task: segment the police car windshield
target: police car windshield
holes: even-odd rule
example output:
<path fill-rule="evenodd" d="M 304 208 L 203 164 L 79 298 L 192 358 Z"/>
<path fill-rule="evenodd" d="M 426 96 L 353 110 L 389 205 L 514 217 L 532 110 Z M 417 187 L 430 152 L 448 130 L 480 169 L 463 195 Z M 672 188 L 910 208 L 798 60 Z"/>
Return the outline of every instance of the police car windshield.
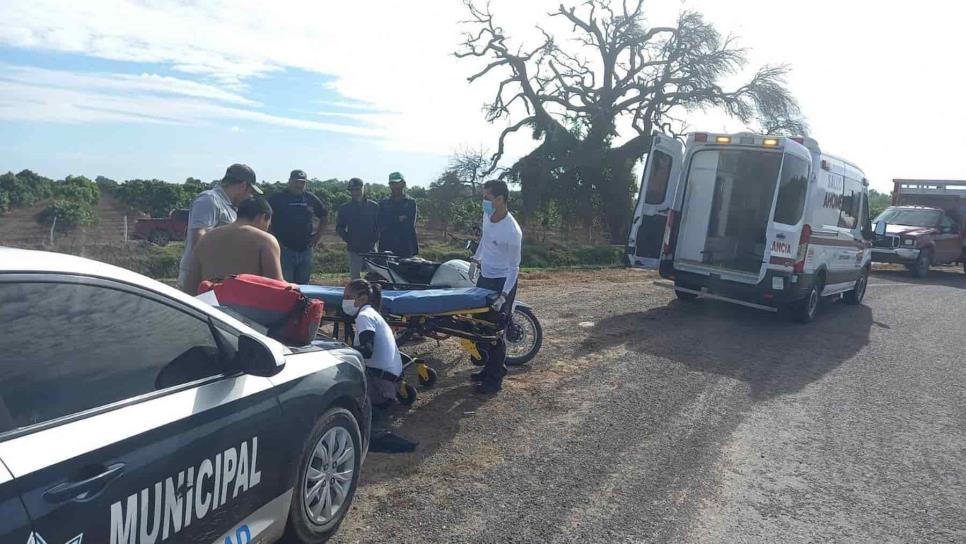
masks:
<path fill-rule="evenodd" d="M 933 227 L 937 225 L 940 219 L 941 213 L 936 210 L 890 208 L 886 210 L 875 219 L 876 222 L 883 221 L 889 224 L 908 226 L 929 227 Z"/>

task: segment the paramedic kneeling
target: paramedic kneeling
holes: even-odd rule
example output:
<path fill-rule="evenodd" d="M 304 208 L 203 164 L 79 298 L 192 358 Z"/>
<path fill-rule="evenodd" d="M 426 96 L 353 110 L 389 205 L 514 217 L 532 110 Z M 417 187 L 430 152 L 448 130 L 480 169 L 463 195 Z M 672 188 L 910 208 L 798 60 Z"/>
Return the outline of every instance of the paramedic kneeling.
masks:
<path fill-rule="evenodd" d="M 363 355 L 367 369 L 369 396 L 374 407 L 383 408 L 392 404 L 396 398 L 396 390 L 402 374 L 402 359 L 392 331 L 379 312 L 381 301 L 381 290 L 378 284 L 371 284 L 365 280 L 357 279 L 352 281 L 346 286 L 342 303 L 343 312 L 355 318 L 355 329 L 354 348 Z"/>
<path fill-rule="evenodd" d="M 484 190 L 482 232 L 480 242 L 471 263 L 471 277 L 479 268 L 480 274 L 476 286 L 500 293 L 492 306 L 493 311 L 487 314 L 487 319 L 502 319 L 509 322 L 516 293 L 518 273 L 521 259 L 522 230 L 508 210 L 508 188 L 505 182 L 491 179 L 482 185 Z M 496 393 L 501 389 L 502 380 L 506 373 L 506 343 L 502 335 L 497 345 L 478 343 L 477 348 L 485 360 L 483 370 L 471 375 L 472 380 L 480 382 L 476 390 L 481 393 Z"/>

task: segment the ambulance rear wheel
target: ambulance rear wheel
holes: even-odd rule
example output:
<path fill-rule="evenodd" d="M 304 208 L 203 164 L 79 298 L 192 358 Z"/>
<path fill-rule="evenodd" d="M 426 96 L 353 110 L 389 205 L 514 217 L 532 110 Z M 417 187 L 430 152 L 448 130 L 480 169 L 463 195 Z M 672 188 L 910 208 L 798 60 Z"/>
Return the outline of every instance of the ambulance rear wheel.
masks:
<path fill-rule="evenodd" d="M 869 272 L 869 268 L 864 268 L 861 276 L 857 279 L 853 290 L 846 292 L 843 296 L 845 303 L 851 305 L 857 305 L 861 303 L 864 297 L 867 287 Z"/>
<path fill-rule="evenodd" d="M 820 278 L 810 287 L 804 299 L 794 304 L 792 308 L 793 316 L 795 320 L 801 323 L 809 323 L 813 321 L 818 311 L 821 298 L 821 291 L 823 288 L 823 283 Z"/>

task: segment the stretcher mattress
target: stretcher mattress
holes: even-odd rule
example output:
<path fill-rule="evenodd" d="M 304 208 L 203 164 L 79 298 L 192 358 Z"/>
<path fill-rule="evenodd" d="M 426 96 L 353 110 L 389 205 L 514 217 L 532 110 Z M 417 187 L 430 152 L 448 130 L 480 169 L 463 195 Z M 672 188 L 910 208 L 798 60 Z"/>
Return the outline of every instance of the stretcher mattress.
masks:
<path fill-rule="evenodd" d="M 487 307 L 497 296 L 497 292 L 477 287 L 465 288 L 434 289 L 420 290 L 387 290 L 382 292 L 382 312 L 395 315 L 427 315 L 442 314 Z M 299 285 L 301 291 L 306 297 L 322 300 L 328 308 L 340 308 L 344 290 L 340 287 L 309 285 Z"/>

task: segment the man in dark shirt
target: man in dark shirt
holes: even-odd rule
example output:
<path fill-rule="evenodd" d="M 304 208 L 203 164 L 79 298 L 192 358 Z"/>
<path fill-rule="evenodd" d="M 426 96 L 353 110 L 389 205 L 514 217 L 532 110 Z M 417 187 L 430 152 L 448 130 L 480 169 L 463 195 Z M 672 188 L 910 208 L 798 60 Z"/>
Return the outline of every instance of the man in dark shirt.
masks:
<path fill-rule="evenodd" d="M 380 201 L 378 222 L 379 236 L 379 252 L 389 251 L 400 257 L 411 257 L 418 254 L 419 250 L 415 226 L 417 215 L 417 208 L 416 201 L 405 194 L 406 183 L 401 173 L 393 171 L 388 179 L 391 196 Z"/>
<path fill-rule="evenodd" d="M 379 207 L 377 203 L 365 197 L 363 180 L 353 177 L 349 182 L 348 187 L 352 200 L 339 208 L 336 229 L 337 234 L 346 242 L 350 268 L 351 279 L 360 279 L 363 267 L 363 257 L 359 254 L 373 252 L 378 237 L 377 222 Z"/>
<path fill-rule="evenodd" d="M 319 198 L 305 189 L 307 181 L 306 173 L 301 170 L 293 170 L 286 189 L 271 196 L 268 201 L 274 211 L 271 227 L 271 232 L 277 239 L 281 247 L 281 260 L 283 275 L 286 281 L 299 284 L 308 284 L 312 267 L 312 251 L 321 241 L 323 222 L 327 215 L 327 210 Z"/>

